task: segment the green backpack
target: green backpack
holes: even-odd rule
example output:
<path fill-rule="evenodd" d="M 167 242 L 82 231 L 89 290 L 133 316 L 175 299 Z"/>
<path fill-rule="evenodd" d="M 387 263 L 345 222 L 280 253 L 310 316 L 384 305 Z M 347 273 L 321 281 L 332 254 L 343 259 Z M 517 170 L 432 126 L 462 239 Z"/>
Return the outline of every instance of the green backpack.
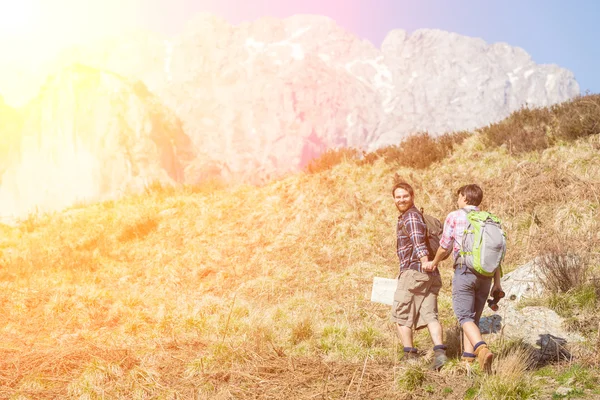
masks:
<path fill-rule="evenodd" d="M 462 243 L 460 254 L 463 259 L 466 266 L 477 273 L 486 277 L 492 277 L 498 267 L 500 267 L 506 251 L 506 236 L 501 226 L 501 220 L 493 214 L 483 211 L 470 211 L 463 209 L 467 214 L 468 225 L 464 233 Z"/>

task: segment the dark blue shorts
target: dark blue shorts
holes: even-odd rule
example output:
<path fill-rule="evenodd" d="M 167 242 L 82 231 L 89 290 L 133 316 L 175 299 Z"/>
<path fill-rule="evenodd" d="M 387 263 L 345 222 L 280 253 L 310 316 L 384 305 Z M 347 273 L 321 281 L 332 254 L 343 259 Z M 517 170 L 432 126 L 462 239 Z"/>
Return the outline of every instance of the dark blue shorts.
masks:
<path fill-rule="evenodd" d="M 455 268 L 452 284 L 452 301 L 454 312 L 461 326 L 466 322 L 473 322 L 479 326 L 479 321 L 489 295 L 492 282 L 492 278 L 478 276 L 464 265 L 460 265 Z"/>

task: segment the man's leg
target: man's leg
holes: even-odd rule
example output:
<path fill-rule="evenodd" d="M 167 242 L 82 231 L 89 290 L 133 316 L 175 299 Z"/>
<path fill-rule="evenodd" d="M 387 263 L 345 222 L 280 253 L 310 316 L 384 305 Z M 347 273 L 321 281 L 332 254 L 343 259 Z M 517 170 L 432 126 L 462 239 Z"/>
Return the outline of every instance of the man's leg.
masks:
<path fill-rule="evenodd" d="M 419 317 L 417 323 L 417 328 L 421 328 L 427 326 L 432 341 L 435 346 L 442 345 L 443 343 L 443 330 L 438 318 L 438 297 L 442 284 L 441 277 L 438 275 L 429 276 L 429 283 L 424 292 L 416 303 L 419 303 L 418 306 Z"/>
<path fill-rule="evenodd" d="M 396 324 L 398 333 L 403 346 L 403 347 L 407 348 L 408 347 L 412 348 L 413 346 L 413 336 L 411 327 L 403 326 L 399 324 Z"/>
<path fill-rule="evenodd" d="M 433 275 L 429 277 L 429 285 L 423 299 L 420 310 L 418 325 L 422 327 L 427 326 L 433 344 L 434 356 L 431 368 L 436 371 L 440 370 L 447 361 L 447 357 L 445 353 L 446 347 L 443 343 L 443 330 L 441 324 L 438 319 L 438 309 L 437 298 L 442 285 L 441 277 Z"/>
<path fill-rule="evenodd" d="M 488 349 L 487 344 L 483 339 L 479 328 L 474 322 L 468 321 L 462 324 L 463 333 L 466 338 L 465 343 L 465 353 L 462 354 L 466 358 L 469 356 L 475 356 L 483 370 L 487 373 L 491 373 L 491 367 L 493 359 L 493 353 Z"/>
<path fill-rule="evenodd" d="M 468 363 L 472 363 L 474 362 L 476 357 L 475 357 L 473 345 L 471 343 L 464 330 L 464 328 L 462 334 L 463 352 L 461 358 L 462 360 L 468 362 Z M 462 330 L 462 325 L 461 328 Z"/>
<path fill-rule="evenodd" d="M 487 372 L 491 372 L 491 367 L 493 356 L 482 337 L 478 323 L 490 291 L 491 280 L 478 277 L 468 271 L 455 276 L 456 285 L 456 294 L 453 287 L 453 304 L 462 328 L 464 336 L 464 349 L 463 358 L 470 360 L 476 357 L 482 368 Z"/>
<path fill-rule="evenodd" d="M 417 283 L 414 278 L 417 271 L 409 270 L 402 272 L 398 280 L 397 288 L 394 297 L 394 303 L 392 307 L 392 319 L 396 324 L 397 331 L 404 348 L 404 356 L 408 359 L 418 357 L 418 351 L 413 346 L 413 335 L 412 330 L 417 313 L 416 312 L 415 297 L 411 291 Z"/>
<path fill-rule="evenodd" d="M 466 361 L 473 362 L 476 357 L 481 367 L 486 373 L 490 373 L 493 359 L 493 354 L 489 349 L 486 342 L 483 339 L 479 328 L 475 322 L 467 321 L 462 324 L 462 327 L 464 335 L 464 350 L 462 358 Z"/>
<path fill-rule="evenodd" d="M 473 322 L 465 322 L 462 326 L 465 338 L 465 351 L 471 353 L 474 351 L 473 346 L 480 342 L 484 341 L 483 340 L 479 327 L 479 321 L 482 313 L 487 301 L 489 294 L 492 281 L 488 279 L 476 277 L 475 286 L 473 296 L 473 309 L 474 311 Z"/>
<path fill-rule="evenodd" d="M 447 361 L 446 351 L 446 347 L 443 343 L 443 330 L 441 325 L 438 320 L 427 325 L 432 341 L 434 345 L 434 356 L 433 361 L 431 367 L 434 370 L 439 371 Z"/>
<path fill-rule="evenodd" d="M 404 358 L 406 360 L 414 360 L 419 358 L 419 354 L 417 349 L 413 347 L 413 333 L 412 328 L 404 325 L 396 324 L 397 330 L 399 336 L 403 346 Z"/>
<path fill-rule="evenodd" d="M 429 332 L 434 346 L 443 345 L 443 330 L 441 325 L 438 320 L 433 322 L 430 322 L 427 326 Z"/>

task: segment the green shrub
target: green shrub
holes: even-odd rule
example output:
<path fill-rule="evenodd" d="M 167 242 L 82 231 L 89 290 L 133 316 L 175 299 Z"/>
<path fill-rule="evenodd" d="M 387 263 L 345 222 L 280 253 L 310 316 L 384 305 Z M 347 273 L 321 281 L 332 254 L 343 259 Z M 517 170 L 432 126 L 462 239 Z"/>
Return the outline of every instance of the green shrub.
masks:
<path fill-rule="evenodd" d="M 427 133 L 418 133 L 418 134 L 410 136 L 400 144 L 400 164 L 407 167 L 418 169 L 422 169 L 426 168 L 433 163 L 444 158 L 444 155 L 442 150 L 435 139 L 430 137 Z"/>
<path fill-rule="evenodd" d="M 365 164 L 372 164 L 378 159 L 382 159 L 387 163 L 417 169 L 423 169 L 428 167 L 434 163 L 440 161 L 452 153 L 457 145 L 461 144 L 470 134 L 466 131 L 445 134 L 436 138 L 432 138 L 428 133 L 422 132 L 409 136 L 402 142 L 398 145 L 392 145 L 381 148 L 373 152 L 365 154 L 362 163 Z"/>
<path fill-rule="evenodd" d="M 584 389 L 596 389 L 600 378 L 589 369 L 579 364 L 574 364 L 570 366 L 557 377 L 558 382 L 563 385 L 568 385 L 573 386 L 577 388 Z"/>
<path fill-rule="evenodd" d="M 533 360 L 531 350 L 520 346 L 520 344 L 516 342 L 508 345 L 507 349 L 511 347 L 514 349 L 506 354 L 497 358 L 495 362 L 495 374 L 491 375 L 484 375 L 480 377 L 480 389 L 479 398 L 489 400 L 503 399 L 508 400 L 521 400 L 535 398 L 539 390 L 536 382 L 531 379 L 526 372 L 532 365 Z"/>
<path fill-rule="evenodd" d="M 600 95 L 585 95 L 550 107 L 540 108 L 532 108 L 524 107 L 514 112 L 504 120 L 490 125 L 481 129 L 485 144 L 489 146 L 499 146 L 506 145 L 511 153 L 518 153 L 541 150 L 545 149 L 558 140 L 571 141 L 581 137 L 600 133 Z"/>
<path fill-rule="evenodd" d="M 387 163 L 391 163 L 398 162 L 401 158 L 401 151 L 399 145 L 390 145 L 378 149 L 372 152 L 366 153 L 365 152 L 364 157 L 361 163 L 363 164 L 372 165 L 375 161 L 379 159 L 383 159 Z"/>
<path fill-rule="evenodd" d="M 327 326 L 323 328 L 318 348 L 327 354 L 336 350 L 340 350 L 343 346 L 343 342 L 345 342 L 347 333 L 346 328 L 339 327 L 335 326 Z"/>
<path fill-rule="evenodd" d="M 471 133 L 467 131 L 457 131 L 459 132 L 447 133 L 442 135 L 436 138 L 436 140 L 441 149 L 444 158 L 453 153 L 456 147 L 464 142 L 464 140 L 471 136 Z"/>
<path fill-rule="evenodd" d="M 355 337 L 362 346 L 369 347 L 373 347 L 374 345 L 382 340 L 382 335 L 378 330 L 370 326 L 362 328 L 360 331 L 354 333 Z"/>
<path fill-rule="evenodd" d="M 551 110 L 558 122 L 558 129 L 556 135 L 559 139 L 571 141 L 581 137 L 600 133 L 600 95 L 589 95 L 576 98 L 568 102 L 552 106 Z"/>
<path fill-rule="evenodd" d="M 519 110 L 514 112 L 507 118 L 497 123 L 491 124 L 481 129 L 483 137 L 483 141 L 487 146 L 496 147 L 506 145 L 511 153 L 519 153 L 546 149 L 549 145 L 549 139 L 546 131 L 551 130 L 552 114 L 548 108 L 532 108 L 524 107 Z"/>

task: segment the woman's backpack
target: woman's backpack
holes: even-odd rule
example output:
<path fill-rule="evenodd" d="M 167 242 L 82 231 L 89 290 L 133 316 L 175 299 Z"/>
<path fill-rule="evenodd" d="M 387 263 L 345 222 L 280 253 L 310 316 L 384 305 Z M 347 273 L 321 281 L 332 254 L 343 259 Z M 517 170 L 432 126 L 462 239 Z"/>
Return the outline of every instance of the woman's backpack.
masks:
<path fill-rule="evenodd" d="M 467 214 L 468 224 L 463 236 L 460 254 L 463 259 L 466 266 L 475 272 L 486 277 L 492 277 L 497 269 L 502 264 L 506 249 L 506 235 L 502 228 L 500 219 L 489 212 L 463 209 Z"/>

